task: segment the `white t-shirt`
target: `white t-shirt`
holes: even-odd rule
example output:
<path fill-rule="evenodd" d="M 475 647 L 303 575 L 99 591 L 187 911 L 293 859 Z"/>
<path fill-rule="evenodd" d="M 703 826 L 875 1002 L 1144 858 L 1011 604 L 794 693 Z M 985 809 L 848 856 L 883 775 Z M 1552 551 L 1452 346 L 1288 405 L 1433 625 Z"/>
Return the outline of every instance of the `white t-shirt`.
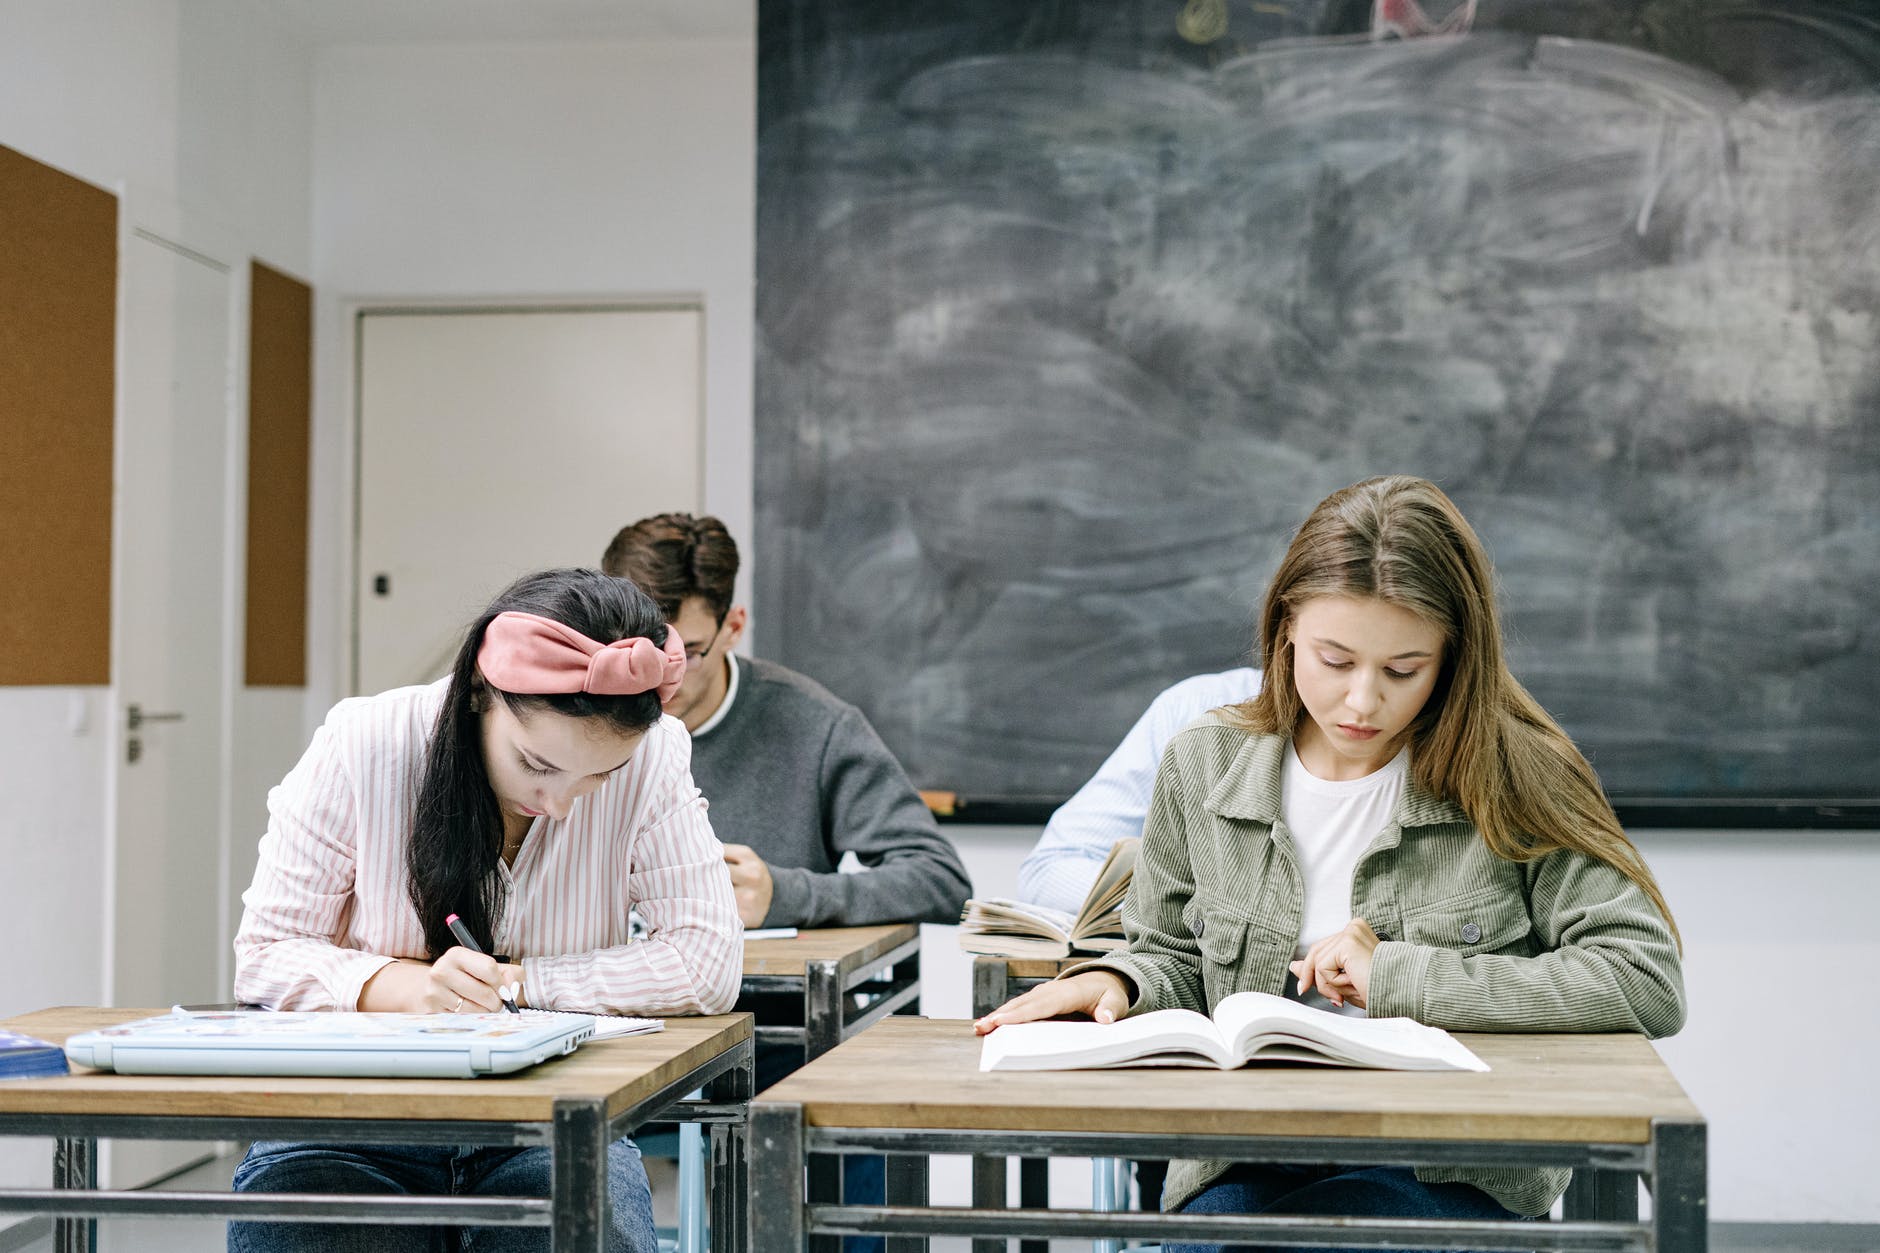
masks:
<path fill-rule="evenodd" d="M 1381 768 L 1359 779 L 1340 781 L 1321 780 L 1309 772 L 1289 744 L 1282 781 L 1281 815 L 1293 838 L 1305 886 L 1302 929 L 1294 957 L 1302 959 L 1313 943 L 1344 928 L 1351 920 L 1351 887 L 1356 862 L 1394 816 L 1407 779 L 1409 752 L 1408 745 Z M 1335 1008 L 1315 990 L 1303 1000 L 1319 1008 Z M 1364 1011 L 1347 1003 L 1343 1011 L 1360 1016 Z"/>

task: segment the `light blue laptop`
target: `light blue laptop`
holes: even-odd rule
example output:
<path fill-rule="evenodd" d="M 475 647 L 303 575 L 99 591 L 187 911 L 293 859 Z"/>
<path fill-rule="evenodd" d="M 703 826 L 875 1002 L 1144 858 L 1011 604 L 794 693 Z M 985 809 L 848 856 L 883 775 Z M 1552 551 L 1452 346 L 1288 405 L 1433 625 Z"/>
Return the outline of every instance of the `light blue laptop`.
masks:
<path fill-rule="evenodd" d="M 66 1057 L 74 1064 L 129 1074 L 465 1078 L 510 1073 L 571 1052 L 594 1033 L 595 1019 L 586 1015 L 548 1012 L 431 1014 L 241 1011 L 180 1011 L 75 1035 L 65 1042 Z"/>

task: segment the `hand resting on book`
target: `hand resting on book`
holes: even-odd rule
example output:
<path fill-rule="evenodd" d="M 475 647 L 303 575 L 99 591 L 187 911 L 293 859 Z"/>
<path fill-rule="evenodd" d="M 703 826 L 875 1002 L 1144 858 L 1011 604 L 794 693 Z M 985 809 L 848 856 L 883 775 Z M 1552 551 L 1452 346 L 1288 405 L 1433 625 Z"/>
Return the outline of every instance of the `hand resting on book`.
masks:
<path fill-rule="evenodd" d="M 1127 1012 L 1133 990 L 1123 975 L 1110 970 L 1090 970 L 1066 979 L 1058 979 L 1034 987 L 974 1022 L 975 1034 L 984 1035 L 1005 1024 L 1055 1018 L 1067 1014 L 1086 1013 L 1102 1024 L 1117 1021 Z"/>

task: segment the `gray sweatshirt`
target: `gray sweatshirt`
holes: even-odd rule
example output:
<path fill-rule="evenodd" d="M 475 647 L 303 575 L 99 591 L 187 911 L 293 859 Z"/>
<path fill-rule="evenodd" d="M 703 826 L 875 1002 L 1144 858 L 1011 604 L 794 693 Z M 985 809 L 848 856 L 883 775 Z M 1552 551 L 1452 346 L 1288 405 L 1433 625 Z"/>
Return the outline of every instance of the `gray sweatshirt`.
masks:
<path fill-rule="evenodd" d="M 809 678 L 767 661 L 733 658 L 739 670 L 736 694 L 720 722 L 693 737 L 692 775 L 708 802 L 712 828 L 723 842 L 749 844 L 770 865 L 775 892 L 763 926 L 844 926 L 899 922 L 955 923 L 972 888 L 962 863 L 894 757 L 861 713 Z M 853 851 L 867 872 L 841 875 L 836 868 L 847 851 Z"/>

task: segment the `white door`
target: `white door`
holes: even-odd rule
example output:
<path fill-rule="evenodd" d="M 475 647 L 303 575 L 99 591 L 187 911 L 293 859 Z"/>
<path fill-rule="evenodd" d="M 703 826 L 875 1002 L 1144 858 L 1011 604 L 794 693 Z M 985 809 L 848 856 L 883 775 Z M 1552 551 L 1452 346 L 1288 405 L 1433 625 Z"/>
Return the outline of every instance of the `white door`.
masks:
<path fill-rule="evenodd" d="M 437 678 L 447 671 L 465 626 L 503 586 L 523 572 L 554 566 L 595 566 L 617 529 L 647 514 L 701 507 L 702 313 L 696 306 L 566 310 L 367 311 L 359 316 L 359 434 L 355 692 L 369 693 Z"/>
<path fill-rule="evenodd" d="M 104 874 L 111 932 L 106 951 L 106 1003 L 153 1008 L 228 999 L 223 891 L 228 663 L 230 509 L 231 273 L 223 263 L 140 230 L 129 234 L 121 259 L 121 362 L 113 600 L 114 702 L 118 719 L 114 827 Z M 202 1154 L 205 1148 L 118 1140 L 102 1164 L 116 1186 L 134 1185 Z"/>

